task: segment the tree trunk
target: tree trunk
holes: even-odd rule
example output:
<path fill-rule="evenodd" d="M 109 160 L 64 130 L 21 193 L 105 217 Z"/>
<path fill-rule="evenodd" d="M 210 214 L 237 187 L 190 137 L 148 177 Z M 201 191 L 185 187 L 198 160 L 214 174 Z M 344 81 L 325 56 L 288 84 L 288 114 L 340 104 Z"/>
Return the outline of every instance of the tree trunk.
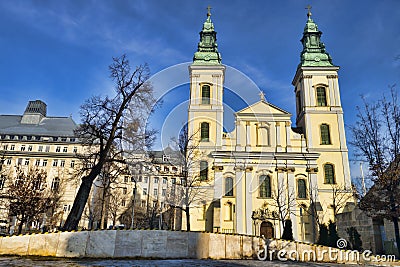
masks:
<path fill-rule="evenodd" d="M 85 206 L 90 193 L 92 184 L 97 175 L 91 174 L 89 174 L 89 175 L 83 178 L 80 187 L 76 196 L 74 202 L 73 206 L 70 212 L 62 229 L 65 231 L 68 231 L 77 230 L 78 226 L 80 220 Z"/>
<path fill-rule="evenodd" d="M 397 249 L 400 256 L 400 237 L 398 221 L 398 217 L 392 217 L 393 224 L 394 224 L 395 234 Z"/>
<path fill-rule="evenodd" d="M 25 220 L 23 219 L 22 219 L 19 224 L 18 226 L 18 230 L 17 234 L 20 235 L 22 232 L 23 225 Z"/>
<path fill-rule="evenodd" d="M 186 222 L 187 228 L 186 230 L 188 231 L 192 230 L 190 228 L 190 219 L 189 206 L 186 206 L 185 208 L 186 218 Z"/>

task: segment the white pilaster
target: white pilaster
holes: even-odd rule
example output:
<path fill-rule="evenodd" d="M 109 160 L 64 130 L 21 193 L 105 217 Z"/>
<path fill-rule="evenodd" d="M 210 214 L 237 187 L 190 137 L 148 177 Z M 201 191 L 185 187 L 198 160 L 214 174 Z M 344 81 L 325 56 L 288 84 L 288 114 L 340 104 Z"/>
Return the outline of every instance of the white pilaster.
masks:
<path fill-rule="evenodd" d="M 252 217 L 251 219 L 252 211 L 252 191 L 253 193 L 252 186 L 252 172 L 250 171 L 245 171 L 245 185 L 246 183 L 245 190 L 245 201 L 246 199 L 245 208 L 245 215 L 246 225 L 245 234 L 252 235 Z"/>
<path fill-rule="evenodd" d="M 245 224 L 244 220 L 245 214 L 244 200 L 243 198 L 245 195 L 245 187 L 243 175 L 245 170 L 237 168 L 236 171 L 236 175 L 235 179 L 236 185 L 236 225 L 237 233 L 241 234 L 245 234 Z"/>
<path fill-rule="evenodd" d="M 246 151 L 251 151 L 251 140 L 250 123 L 248 120 L 246 123 Z"/>
<path fill-rule="evenodd" d="M 289 122 L 285 122 L 286 138 L 286 150 L 287 152 L 291 152 L 292 151 L 291 142 L 291 135 L 290 137 L 291 131 L 291 123 Z"/>

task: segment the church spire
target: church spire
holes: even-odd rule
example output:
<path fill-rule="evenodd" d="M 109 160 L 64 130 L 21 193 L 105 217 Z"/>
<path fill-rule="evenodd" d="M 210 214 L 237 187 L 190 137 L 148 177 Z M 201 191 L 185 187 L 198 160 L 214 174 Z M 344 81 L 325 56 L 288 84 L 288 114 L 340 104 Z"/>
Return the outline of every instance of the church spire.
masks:
<path fill-rule="evenodd" d="M 322 32 L 318 30 L 317 24 L 312 20 L 311 15 L 311 6 L 307 6 L 308 11 L 307 16 L 308 17 L 301 41 L 303 45 L 303 50 L 301 53 L 301 62 L 298 66 L 333 66 L 331 56 L 326 52 L 324 42 L 323 44 L 320 40 Z"/>
<path fill-rule="evenodd" d="M 200 33 L 200 41 L 198 44 L 198 49 L 195 53 L 193 59 L 193 65 L 221 65 L 221 56 L 217 48 L 216 37 L 216 33 L 214 29 L 214 26 L 211 20 L 211 13 L 210 11 L 211 7 L 208 7 L 207 18 L 203 25 L 202 31 Z"/>

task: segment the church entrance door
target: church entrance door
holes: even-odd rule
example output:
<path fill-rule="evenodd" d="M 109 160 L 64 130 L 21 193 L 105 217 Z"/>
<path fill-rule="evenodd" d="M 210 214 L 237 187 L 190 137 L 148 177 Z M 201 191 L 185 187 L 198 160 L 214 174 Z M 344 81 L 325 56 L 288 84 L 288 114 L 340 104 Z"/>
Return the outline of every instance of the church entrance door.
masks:
<path fill-rule="evenodd" d="M 269 239 L 274 237 L 274 233 L 272 223 L 270 222 L 262 222 L 260 228 L 260 236 L 264 235 L 264 237 Z"/>

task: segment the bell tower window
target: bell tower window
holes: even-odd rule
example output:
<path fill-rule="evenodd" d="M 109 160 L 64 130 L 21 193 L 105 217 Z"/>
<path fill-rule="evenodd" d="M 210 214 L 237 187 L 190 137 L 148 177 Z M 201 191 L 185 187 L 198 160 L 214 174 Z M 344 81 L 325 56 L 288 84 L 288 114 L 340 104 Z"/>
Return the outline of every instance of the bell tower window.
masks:
<path fill-rule="evenodd" d="M 200 164 L 200 181 L 204 181 L 208 180 L 208 162 L 206 161 L 201 161 Z"/>
<path fill-rule="evenodd" d="M 327 106 L 327 105 L 326 88 L 324 87 L 317 87 L 317 106 Z"/>
<path fill-rule="evenodd" d="M 329 163 L 324 165 L 324 169 L 325 183 L 328 184 L 335 184 L 335 180 L 334 165 Z"/>
<path fill-rule="evenodd" d="M 201 90 L 201 98 L 202 96 L 201 103 L 204 104 L 210 104 L 210 85 L 202 85 Z"/>
<path fill-rule="evenodd" d="M 329 125 L 327 124 L 322 124 L 320 127 L 321 140 L 321 144 L 324 145 L 330 145 L 331 143 L 330 132 Z"/>
<path fill-rule="evenodd" d="M 201 125 L 201 139 L 200 137 L 201 141 L 203 141 L 208 142 L 209 140 L 209 123 L 205 122 L 202 122 Z"/>

